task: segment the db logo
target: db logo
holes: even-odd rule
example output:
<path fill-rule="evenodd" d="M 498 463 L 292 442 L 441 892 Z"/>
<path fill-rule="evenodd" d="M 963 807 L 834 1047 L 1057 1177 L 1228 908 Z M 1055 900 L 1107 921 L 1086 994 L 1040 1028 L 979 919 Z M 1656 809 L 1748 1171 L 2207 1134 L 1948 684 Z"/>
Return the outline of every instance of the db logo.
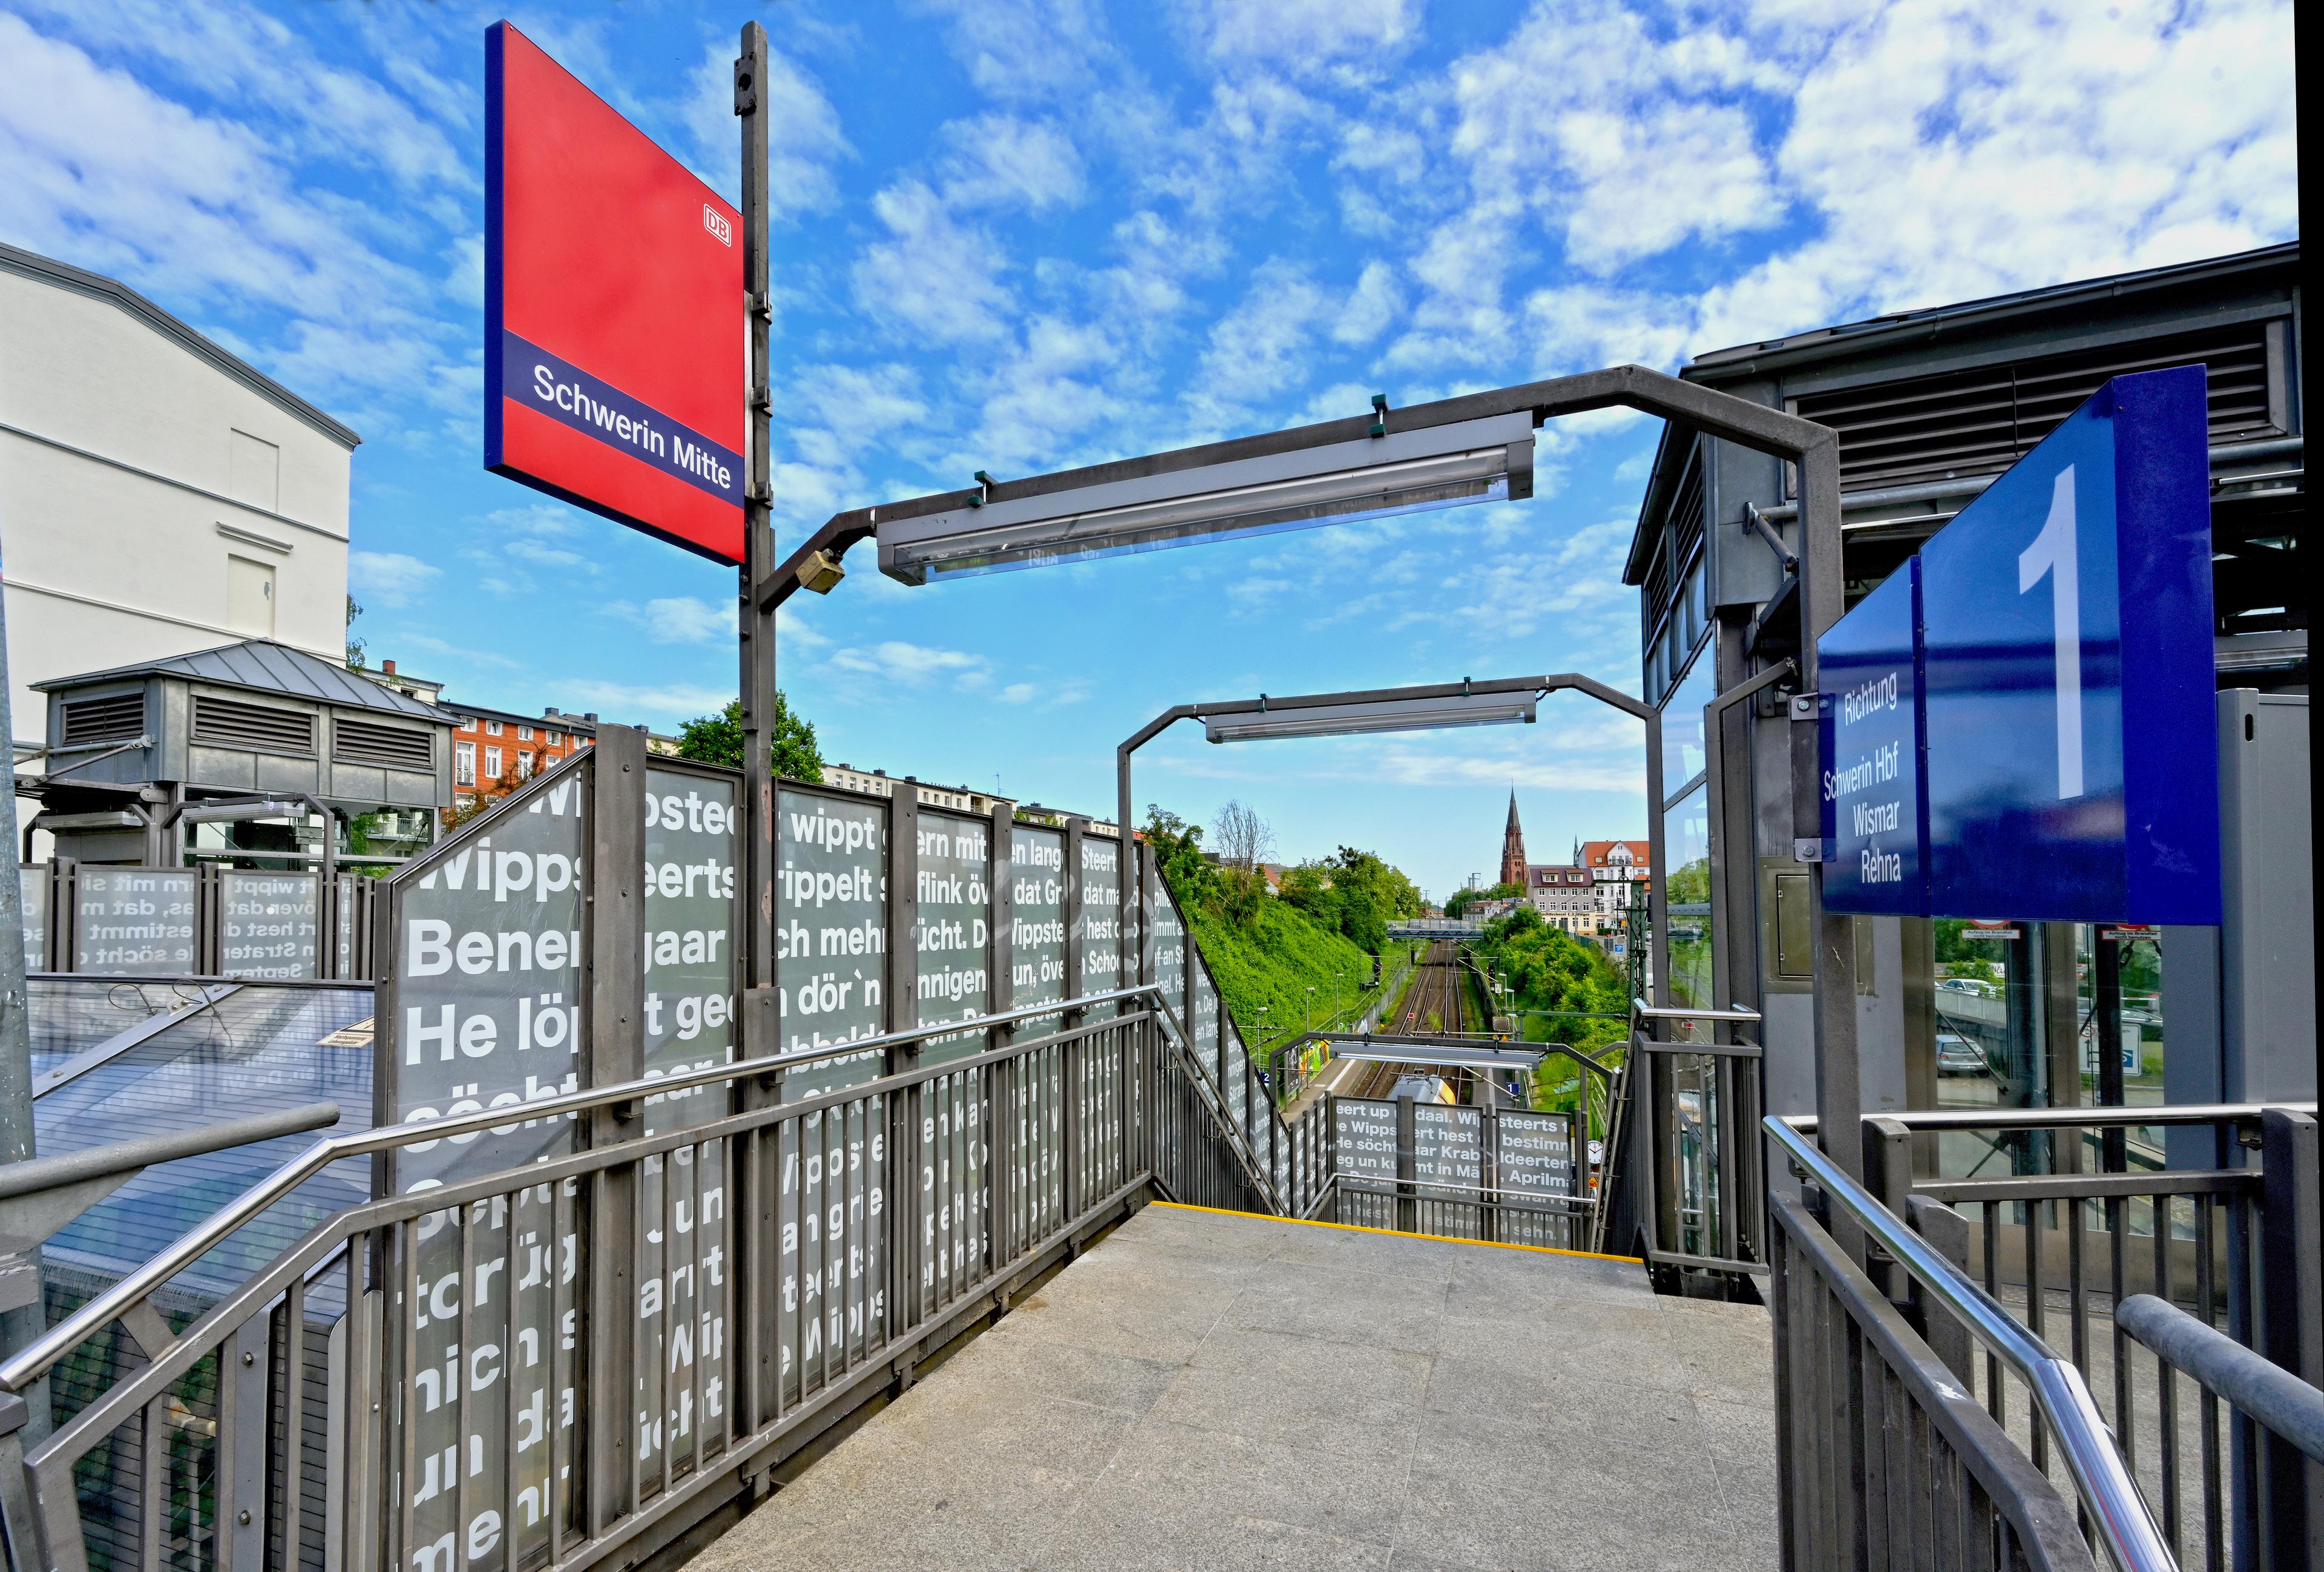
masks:
<path fill-rule="evenodd" d="M 704 227 L 724 245 L 732 247 L 732 230 L 730 222 L 725 216 L 708 204 L 705 204 L 703 210 Z"/>

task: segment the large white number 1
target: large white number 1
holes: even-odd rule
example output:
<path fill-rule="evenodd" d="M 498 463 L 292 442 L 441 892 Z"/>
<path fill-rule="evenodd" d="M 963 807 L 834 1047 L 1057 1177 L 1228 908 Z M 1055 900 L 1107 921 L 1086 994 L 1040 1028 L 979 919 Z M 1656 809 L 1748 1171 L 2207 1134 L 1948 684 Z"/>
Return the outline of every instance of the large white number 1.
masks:
<path fill-rule="evenodd" d="M 2079 581 L 2073 467 L 2070 465 L 2056 476 L 2049 515 L 2041 532 L 2019 558 L 2020 595 L 2033 589 L 2046 574 L 2051 578 L 2053 606 L 2053 655 L 2056 697 L 2056 744 L 2060 800 L 2075 798 L 2083 793 L 2083 736 L 2080 676 Z"/>

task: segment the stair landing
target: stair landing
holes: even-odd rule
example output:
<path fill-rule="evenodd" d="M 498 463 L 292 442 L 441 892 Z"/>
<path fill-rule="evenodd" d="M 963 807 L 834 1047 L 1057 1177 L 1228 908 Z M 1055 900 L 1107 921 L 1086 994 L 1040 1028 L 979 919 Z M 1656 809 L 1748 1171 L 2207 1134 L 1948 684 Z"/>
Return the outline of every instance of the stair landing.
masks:
<path fill-rule="evenodd" d="M 775 1572 L 779 1568 L 1429 1568 L 1454 1572 L 1524 1568 L 1773 1568 L 1777 1561 L 1770 1327 L 1762 1308 L 1657 1298 L 1636 1262 L 1414 1237 L 1161 1205 L 1148 1207 L 939 1366 L 696 1558 L 697 1572 Z"/>

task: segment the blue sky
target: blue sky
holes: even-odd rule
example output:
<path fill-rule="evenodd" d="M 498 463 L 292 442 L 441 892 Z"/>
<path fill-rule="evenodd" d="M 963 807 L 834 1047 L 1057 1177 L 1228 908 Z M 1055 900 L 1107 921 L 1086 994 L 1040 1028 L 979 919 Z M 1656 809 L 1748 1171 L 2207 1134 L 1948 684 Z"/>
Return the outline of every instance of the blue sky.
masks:
<path fill-rule="evenodd" d="M 1400 404 L 1624 360 L 1674 369 L 1692 353 L 1829 322 L 2296 237 L 2291 7 L 2264 3 L 1499 5 L 1479 0 L 1214 0 L 1112 7 L 1039 0 L 480 10 L 452 3 L 210 7 L 120 0 L 0 0 L 0 238 L 122 278 L 355 427 L 354 583 L 370 649 L 475 700 L 525 711 L 552 705 L 668 727 L 734 692 L 730 574 L 481 472 L 482 30 L 505 14 L 722 190 L 737 182 L 728 75 L 740 22 L 758 14 L 775 40 L 777 513 L 787 544 L 844 507 L 1359 411 L 1376 390 Z M 1186 699 L 1579 669 L 1637 689 L 1637 599 L 1618 577 L 1657 425 L 1609 414 L 1543 432 L 1536 500 L 909 590 L 881 578 L 863 549 L 843 587 L 785 623 L 780 679 L 835 759 L 1110 812 L 1112 744 L 1159 709 Z M 1349 843 L 1379 848 L 1438 896 L 1493 864 L 1512 784 L 1537 859 L 1645 827 L 1636 732 L 1571 698 L 1545 705 L 1540 725 L 1414 738 L 1209 747 L 1188 727 L 1146 750 L 1139 795 L 1204 821 L 1233 796 L 1257 806 L 1293 860 Z"/>

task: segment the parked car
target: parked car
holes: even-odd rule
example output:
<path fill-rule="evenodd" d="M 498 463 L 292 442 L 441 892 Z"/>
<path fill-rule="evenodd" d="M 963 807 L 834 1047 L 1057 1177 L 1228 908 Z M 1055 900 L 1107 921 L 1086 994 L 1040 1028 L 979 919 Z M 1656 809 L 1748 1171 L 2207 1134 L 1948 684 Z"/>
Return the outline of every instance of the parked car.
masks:
<path fill-rule="evenodd" d="M 1984 998 L 1996 997 L 1993 985 L 1976 979 L 1959 977 L 1938 978 L 1935 985 L 1939 990 Z"/>
<path fill-rule="evenodd" d="M 1952 1033 L 1940 1033 L 1936 1040 L 1936 1063 L 1939 1075 L 1985 1075 L 1990 1071 L 1982 1050 L 1967 1038 Z"/>

